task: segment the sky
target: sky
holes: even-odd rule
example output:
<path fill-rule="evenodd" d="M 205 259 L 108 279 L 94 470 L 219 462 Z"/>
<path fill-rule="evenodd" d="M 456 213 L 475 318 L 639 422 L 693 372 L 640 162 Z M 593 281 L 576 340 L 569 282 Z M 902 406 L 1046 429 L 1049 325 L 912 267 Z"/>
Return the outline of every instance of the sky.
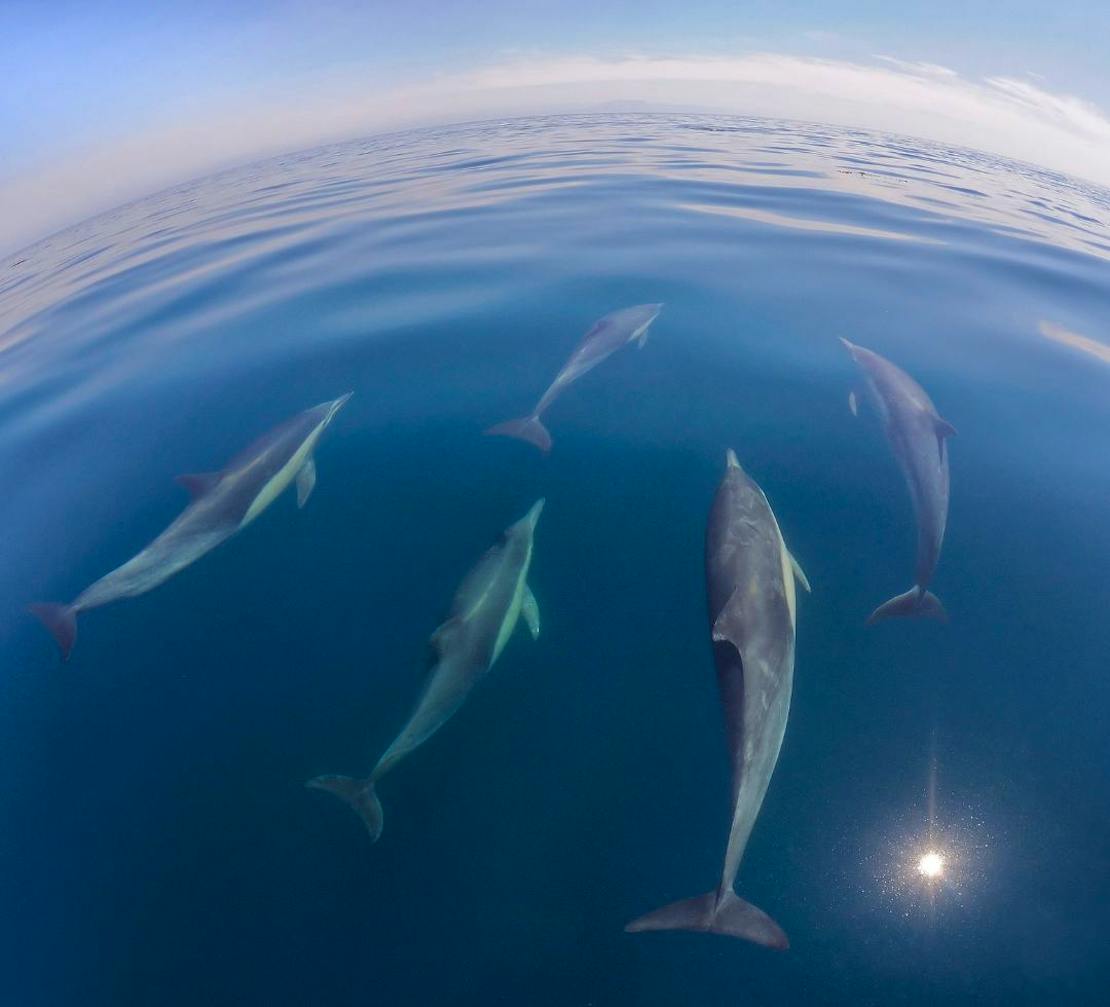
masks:
<path fill-rule="evenodd" d="M 550 111 L 588 111 L 623 101 L 781 117 L 881 129 L 987 150 L 1110 185 L 1110 72 L 1106 72 L 1110 6 L 1105 0 L 979 0 L 792 2 L 721 0 L 335 0 L 87 2 L 0 0 L 0 251 L 13 251 L 70 223 L 186 179 L 276 153 L 413 125 Z"/>

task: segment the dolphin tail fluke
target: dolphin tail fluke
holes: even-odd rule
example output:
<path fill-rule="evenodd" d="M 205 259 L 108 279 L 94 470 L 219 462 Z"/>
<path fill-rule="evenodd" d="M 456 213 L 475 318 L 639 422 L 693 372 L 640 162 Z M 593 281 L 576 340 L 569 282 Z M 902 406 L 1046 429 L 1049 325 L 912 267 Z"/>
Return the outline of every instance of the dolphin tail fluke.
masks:
<path fill-rule="evenodd" d="M 947 612 L 937 596 L 928 591 L 922 592 L 916 586 L 908 591 L 894 597 L 878 607 L 868 618 L 867 625 L 872 625 L 890 618 L 905 617 L 919 617 L 932 618 L 942 622 L 948 622 Z"/>
<path fill-rule="evenodd" d="M 329 792 L 347 804 L 361 819 L 369 832 L 372 842 L 376 842 L 380 837 L 383 825 L 383 817 L 382 808 L 371 779 L 360 779 L 339 775 L 323 775 L 308 781 L 306 787 Z"/>
<path fill-rule="evenodd" d="M 502 423 L 489 428 L 485 431 L 485 435 L 513 437 L 530 443 L 546 454 L 551 450 L 552 440 L 549 432 L 537 416 L 533 415 Z"/>
<path fill-rule="evenodd" d="M 741 938 L 763 946 L 785 951 L 789 946 L 788 938 L 779 925 L 762 910 L 738 897 L 734 892 L 728 891 L 721 897 L 716 889 L 703 895 L 672 903 L 633 921 L 624 927 L 626 932 L 678 930 L 713 933 Z"/>
<path fill-rule="evenodd" d="M 35 603 L 28 606 L 28 611 L 37 617 L 53 636 L 59 648 L 63 662 L 68 659 L 76 638 L 76 610 L 71 606 L 53 603 Z"/>

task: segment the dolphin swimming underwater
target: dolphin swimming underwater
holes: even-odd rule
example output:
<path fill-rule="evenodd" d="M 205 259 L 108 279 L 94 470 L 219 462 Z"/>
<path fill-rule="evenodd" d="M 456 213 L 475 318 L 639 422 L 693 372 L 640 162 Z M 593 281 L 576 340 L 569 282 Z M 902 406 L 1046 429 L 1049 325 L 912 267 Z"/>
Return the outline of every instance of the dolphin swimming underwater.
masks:
<path fill-rule="evenodd" d="M 538 606 L 527 582 L 533 551 L 534 530 L 545 502 L 541 497 L 525 516 L 506 529 L 500 542 L 489 549 L 465 577 L 454 596 L 449 616 L 429 638 L 436 658 L 419 701 L 405 726 L 380 758 L 368 777 L 360 779 L 341 775 L 321 775 L 307 782 L 306 787 L 328 791 L 348 804 L 361 817 L 374 843 L 381 835 L 384 815 L 374 786 L 393 767 L 432 736 L 455 714 L 477 682 L 493 667 L 522 614 L 534 640 L 540 631 Z"/>
<path fill-rule="evenodd" d="M 897 366 L 874 352 L 841 339 L 863 374 L 869 401 L 880 415 L 886 436 L 910 491 L 918 532 L 915 583 L 912 588 L 880 605 L 867 619 L 869 625 L 891 617 L 908 616 L 926 616 L 946 621 L 947 615 L 939 599 L 928 590 L 938 561 L 945 533 L 949 500 L 949 466 L 946 440 L 956 434 L 956 429 L 939 415 L 930 398 L 917 382 Z M 854 416 L 859 410 L 855 391 L 849 395 L 849 405 Z"/>
<path fill-rule="evenodd" d="M 706 533 L 705 560 L 709 618 L 720 699 L 723 706 L 732 773 L 732 819 L 720 883 L 708 893 L 665 906 L 626 925 L 626 931 L 680 930 L 717 933 L 741 938 L 784 951 L 790 942 L 773 918 L 736 895 L 732 886 L 778 758 L 788 718 L 794 669 L 796 608 L 795 579 L 808 591 L 808 581 L 786 547 L 774 513 L 760 487 L 742 471 L 732 450 L 728 451 L 726 471 L 712 505 Z"/>
<path fill-rule="evenodd" d="M 484 432 L 488 435 L 498 435 L 518 438 L 532 444 L 545 453 L 551 451 L 552 437 L 540 418 L 567 386 L 592 369 L 627 343 L 637 340 L 640 348 L 646 343 L 648 329 L 663 307 L 661 303 L 639 305 L 614 311 L 595 322 L 537 403 L 530 415 L 493 426 Z"/>
<path fill-rule="evenodd" d="M 322 432 L 353 393 L 348 394 L 310 408 L 279 425 L 242 450 L 220 471 L 178 476 L 177 481 L 189 491 L 193 501 L 153 542 L 131 559 L 90 585 L 70 604 L 38 603 L 28 606 L 53 635 L 66 661 L 75 642 L 77 614 L 123 598 L 141 595 L 158 586 L 249 524 L 295 480 L 298 506 L 303 508 L 316 482 L 314 451 Z"/>

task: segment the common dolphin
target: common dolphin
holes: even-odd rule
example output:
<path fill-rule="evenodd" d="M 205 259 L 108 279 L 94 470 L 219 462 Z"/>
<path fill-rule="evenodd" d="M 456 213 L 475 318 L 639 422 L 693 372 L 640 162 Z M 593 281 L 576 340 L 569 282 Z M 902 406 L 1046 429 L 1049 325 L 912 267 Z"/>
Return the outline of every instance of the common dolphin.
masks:
<path fill-rule="evenodd" d="M 534 531 L 545 502 L 541 497 L 525 516 L 506 529 L 500 542 L 489 549 L 466 576 L 456 591 L 448 618 L 433 633 L 429 641 L 436 659 L 411 717 L 365 779 L 338 775 L 322 775 L 308 781 L 306 787 L 328 791 L 349 805 L 361 817 L 374 843 L 381 835 L 384 814 L 374 786 L 393 767 L 432 736 L 455 714 L 477 682 L 493 667 L 522 615 L 534 639 L 538 638 L 540 627 L 538 606 L 527 582 L 533 551 Z"/>
<path fill-rule="evenodd" d="M 785 933 L 769 915 L 736 895 L 732 886 L 780 752 L 788 716 L 794 670 L 796 609 L 795 578 L 808 591 L 808 581 L 786 546 L 774 514 L 761 488 L 741 469 L 733 451 L 728 450 L 726 469 L 710 511 L 706 537 L 705 561 L 709 619 L 720 699 L 723 706 L 732 773 L 732 820 L 719 887 L 702 895 L 670 904 L 628 923 L 625 931 L 682 930 L 725 934 L 784 951 L 789 945 Z"/>
<path fill-rule="evenodd" d="M 90 585 L 70 604 L 38 603 L 28 606 L 53 635 L 66 661 L 76 638 L 76 614 L 128 597 L 134 597 L 152 590 L 238 532 L 262 513 L 295 479 L 298 507 L 303 507 L 316 483 L 314 451 L 321 434 L 353 392 L 299 413 L 253 442 L 219 471 L 178 476 L 177 480 L 189 493 L 193 501 L 155 540 L 131 559 Z"/>
<path fill-rule="evenodd" d="M 869 625 L 891 617 L 906 616 L 927 616 L 945 621 L 948 617 L 939 599 L 928 590 L 938 561 L 945 533 L 949 500 L 949 467 L 946 440 L 958 431 L 940 416 L 930 398 L 917 382 L 901 369 L 875 352 L 841 339 L 863 374 L 867 397 L 881 418 L 886 437 L 900 467 L 911 496 L 918 531 L 915 583 L 912 588 L 880 605 L 867 620 Z M 849 406 L 854 415 L 858 413 L 858 400 L 854 390 L 849 396 Z"/>
<path fill-rule="evenodd" d="M 608 314 L 594 323 L 537 403 L 530 415 L 493 426 L 484 432 L 488 435 L 500 435 L 518 438 L 532 444 L 545 453 L 551 451 L 552 438 L 540 418 L 568 385 L 592 369 L 627 343 L 637 341 L 640 348 L 646 343 L 649 327 L 658 316 L 664 304 L 655 303 L 639 305 L 618 310 Z"/>

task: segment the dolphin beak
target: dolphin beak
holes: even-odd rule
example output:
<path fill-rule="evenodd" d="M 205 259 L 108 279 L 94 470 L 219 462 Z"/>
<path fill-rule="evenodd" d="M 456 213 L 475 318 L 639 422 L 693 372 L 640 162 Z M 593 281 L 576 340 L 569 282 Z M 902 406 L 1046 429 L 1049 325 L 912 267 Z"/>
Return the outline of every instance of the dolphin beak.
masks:
<path fill-rule="evenodd" d="M 330 423 L 336 414 L 346 403 L 352 396 L 354 392 L 349 392 L 326 404 L 328 406 L 325 423 Z"/>
<path fill-rule="evenodd" d="M 842 337 L 838 337 L 840 342 L 844 345 L 854 357 L 856 346 L 846 339 Z"/>
<path fill-rule="evenodd" d="M 731 469 L 732 468 L 739 469 L 741 468 L 734 450 L 730 448 L 726 452 L 726 466 Z"/>
<path fill-rule="evenodd" d="M 527 514 L 526 519 L 532 528 L 534 529 L 539 519 L 545 504 L 545 498 L 539 498 L 533 505 Z"/>

